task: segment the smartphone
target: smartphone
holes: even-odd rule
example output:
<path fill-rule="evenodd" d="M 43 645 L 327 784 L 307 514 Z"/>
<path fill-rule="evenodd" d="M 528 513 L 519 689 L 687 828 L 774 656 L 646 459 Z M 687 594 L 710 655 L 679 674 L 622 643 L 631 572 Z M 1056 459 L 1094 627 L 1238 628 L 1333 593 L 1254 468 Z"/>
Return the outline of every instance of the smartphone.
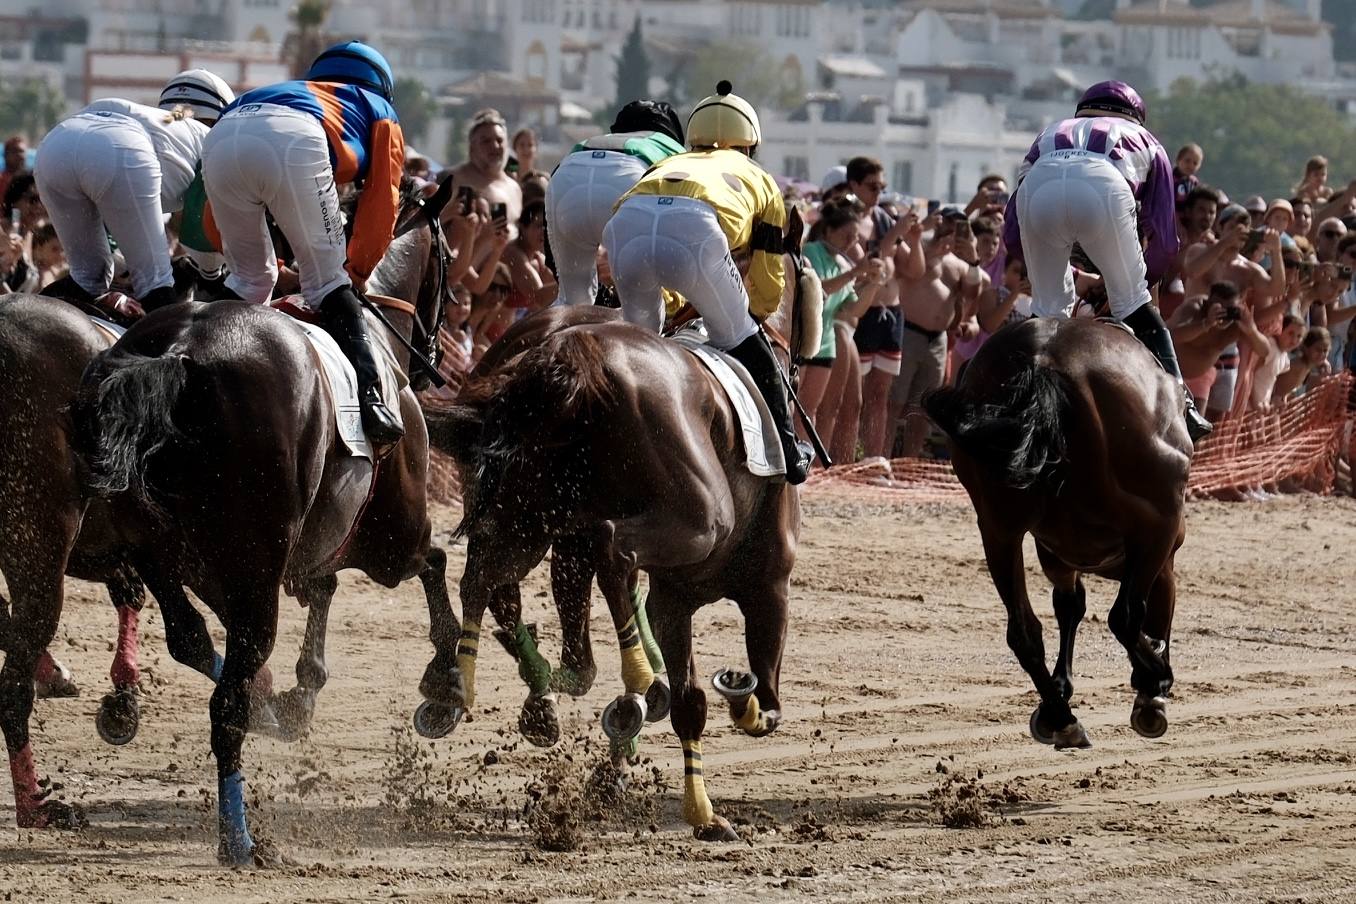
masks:
<path fill-rule="evenodd" d="M 930 199 L 927 201 L 926 214 L 929 217 L 933 216 L 941 206 L 940 200 L 936 199 Z"/>
<path fill-rule="evenodd" d="M 499 202 L 491 205 L 491 217 L 493 221 L 506 223 L 508 216 L 506 203 Z"/>
<path fill-rule="evenodd" d="M 457 197 L 460 207 L 460 211 L 463 216 L 469 214 L 476 195 L 475 189 L 468 185 L 463 185 L 457 189 Z"/>
<path fill-rule="evenodd" d="M 1006 207 L 1010 197 L 1010 193 L 1006 191 L 994 191 L 990 193 L 991 204 Z"/>
<path fill-rule="evenodd" d="M 1241 250 L 1241 254 L 1245 257 L 1249 255 L 1259 247 L 1264 239 L 1266 232 L 1266 228 L 1255 228 L 1250 231 Z"/>
<path fill-rule="evenodd" d="M 972 236 L 972 232 L 970 223 L 968 219 L 962 218 L 955 221 L 954 232 L 957 241 L 965 242 L 970 240 Z"/>

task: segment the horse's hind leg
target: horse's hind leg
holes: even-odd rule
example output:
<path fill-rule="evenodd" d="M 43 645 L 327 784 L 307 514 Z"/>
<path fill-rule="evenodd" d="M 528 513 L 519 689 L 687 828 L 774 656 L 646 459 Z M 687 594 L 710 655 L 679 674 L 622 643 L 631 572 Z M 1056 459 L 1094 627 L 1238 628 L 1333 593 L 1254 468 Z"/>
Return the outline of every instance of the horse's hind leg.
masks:
<path fill-rule="evenodd" d="M 318 694 L 327 682 L 328 674 L 325 658 L 326 632 L 330 607 L 338 585 L 337 575 L 329 574 L 301 581 L 297 587 L 298 598 L 307 608 L 307 620 L 302 644 L 295 670 L 297 685 L 292 689 L 275 696 L 273 702 L 279 738 L 290 741 L 298 738 L 310 727 Z"/>
<path fill-rule="evenodd" d="M 499 627 L 495 632 L 495 636 L 517 663 L 519 676 L 527 686 L 528 694 L 520 710 L 519 729 L 523 736 L 536 747 L 551 747 L 559 740 L 559 725 L 555 695 L 551 690 L 552 667 L 538 649 L 535 627 L 522 622 L 521 592 L 519 584 L 514 582 L 499 586 L 490 595 L 489 607 Z"/>
<path fill-rule="evenodd" d="M 999 531 L 981 520 L 981 531 L 988 567 L 997 590 L 1006 607 L 1008 616 L 1007 641 L 1022 667 L 1031 678 L 1042 701 L 1030 719 L 1031 732 L 1038 742 L 1054 744 L 1058 748 L 1091 746 L 1086 734 L 1074 715 L 1047 667 L 1040 624 L 1030 604 L 1025 580 L 1022 536 Z"/>
<path fill-rule="evenodd" d="M 550 565 L 552 592 L 562 631 L 562 644 L 560 664 L 551 677 L 551 690 L 577 697 L 585 695 L 596 678 L 596 666 L 592 652 L 589 625 L 591 610 L 591 589 L 594 573 L 594 543 L 587 535 L 577 535 L 557 539 L 552 548 Z"/>
<path fill-rule="evenodd" d="M 610 527 L 597 544 L 597 572 L 599 587 L 607 602 L 618 640 L 624 693 L 605 709 L 603 716 L 603 728 L 612 742 L 614 754 L 633 754 L 632 743 L 638 736 L 646 720 L 654 721 L 666 714 L 665 709 L 671 702 L 668 686 L 657 680 L 643 645 L 630 583 L 635 570 L 633 555 L 618 552 L 614 547 Z M 651 715 L 652 701 L 657 712 Z"/>
<path fill-rule="evenodd" d="M 1127 556 L 1127 562 L 1119 593 L 1108 618 L 1109 627 L 1128 652 L 1132 667 L 1131 682 L 1137 693 L 1131 716 L 1131 726 L 1141 735 L 1152 738 L 1160 737 L 1167 729 L 1165 697 L 1173 685 L 1173 675 L 1168 657 L 1168 642 L 1175 600 L 1174 553 L 1170 550 L 1162 557 L 1145 555 Z M 1153 618 L 1148 618 L 1151 603 Z"/>
<path fill-rule="evenodd" d="M 1053 677 L 1064 700 L 1071 699 L 1074 689 L 1071 677 L 1075 640 L 1078 628 L 1086 613 L 1086 595 L 1084 585 L 1079 574 L 1061 563 L 1038 542 L 1036 547 L 1043 570 L 1052 584 L 1052 604 L 1059 628 L 1060 644 Z"/>

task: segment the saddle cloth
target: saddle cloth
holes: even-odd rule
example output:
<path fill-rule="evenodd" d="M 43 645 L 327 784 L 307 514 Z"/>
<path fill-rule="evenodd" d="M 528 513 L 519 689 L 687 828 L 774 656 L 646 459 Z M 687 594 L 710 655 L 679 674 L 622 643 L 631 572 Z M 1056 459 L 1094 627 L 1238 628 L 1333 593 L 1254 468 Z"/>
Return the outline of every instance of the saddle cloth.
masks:
<path fill-rule="evenodd" d="M 694 320 L 684 325 L 670 337 L 694 355 L 722 386 L 737 416 L 743 437 L 747 468 L 753 474 L 762 478 L 785 475 L 785 460 L 771 414 L 759 390 L 746 370 L 738 361 L 708 344 L 708 337 L 700 320 Z"/>
<path fill-rule="evenodd" d="M 87 316 L 93 326 L 100 331 L 108 342 L 110 346 L 116 343 L 122 336 L 127 331 L 127 327 L 121 326 L 108 320 L 87 314 Z"/>
<path fill-rule="evenodd" d="M 315 360 L 324 378 L 323 382 L 333 403 L 340 448 L 353 456 L 374 460 L 373 450 L 363 431 L 355 371 L 333 337 L 323 328 L 302 318 L 309 311 L 289 298 L 271 301 L 268 306 L 290 317 L 293 323 L 302 331 L 309 342 Z M 400 392 L 409 383 L 406 374 L 396 364 L 385 344 L 373 341 L 373 346 L 379 370 L 383 400 L 397 419 L 401 419 Z M 385 329 L 369 320 L 369 332 Z"/>

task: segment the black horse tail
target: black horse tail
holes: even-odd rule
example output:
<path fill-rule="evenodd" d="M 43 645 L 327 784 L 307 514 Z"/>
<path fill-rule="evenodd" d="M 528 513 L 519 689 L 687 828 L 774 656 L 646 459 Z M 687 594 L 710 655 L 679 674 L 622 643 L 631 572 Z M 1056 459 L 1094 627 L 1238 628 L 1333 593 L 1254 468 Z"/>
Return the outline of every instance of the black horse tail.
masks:
<path fill-rule="evenodd" d="M 606 366 L 606 352 L 598 338 L 586 330 L 565 330 L 548 337 L 515 361 L 507 373 L 491 374 L 466 386 L 453 409 L 428 417 L 431 445 L 452 455 L 472 478 L 462 520 L 454 535 L 461 536 L 492 506 L 506 469 L 513 463 L 537 454 L 555 470 L 567 467 L 567 453 L 588 437 L 597 419 L 612 409 L 617 397 L 615 383 Z"/>
<path fill-rule="evenodd" d="M 950 438 L 957 447 L 976 460 L 1005 485 L 1018 489 L 1038 489 L 1056 493 L 1062 481 L 1067 452 L 1065 425 L 1070 410 L 1068 393 L 1061 373 L 1031 361 L 1007 377 L 998 399 L 979 399 L 967 387 L 941 388 L 925 395 L 922 403 L 929 416 Z"/>
<path fill-rule="evenodd" d="M 97 357 L 87 370 L 73 408 L 74 444 L 87 469 L 88 487 L 97 495 L 106 496 L 129 492 L 141 502 L 154 506 L 148 476 L 151 456 L 181 435 L 173 420 L 174 409 L 188 381 L 187 358 L 179 354 L 160 357 L 123 356 L 105 360 L 106 353 Z"/>

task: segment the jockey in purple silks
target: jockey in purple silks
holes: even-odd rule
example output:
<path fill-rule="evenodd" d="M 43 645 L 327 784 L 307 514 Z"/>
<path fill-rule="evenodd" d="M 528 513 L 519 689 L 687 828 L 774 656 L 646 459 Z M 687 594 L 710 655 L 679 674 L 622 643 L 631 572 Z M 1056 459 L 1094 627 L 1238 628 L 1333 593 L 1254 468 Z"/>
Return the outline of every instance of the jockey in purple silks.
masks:
<path fill-rule="evenodd" d="M 1052 124 L 1036 139 L 1018 173 L 1018 185 L 1007 205 L 1004 240 L 1009 254 L 1025 259 L 1032 290 L 1034 316 L 1068 317 L 1077 301 L 1069 260 L 1073 245 L 1078 243 L 1102 275 L 1112 315 L 1131 329 L 1172 377 L 1183 381 L 1171 337 L 1151 297 L 1149 288 L 1161 279 L 1179 249 L 1171 162 L 1159 141 L 1145 126 L 1146 106 L 1134 88 L 1120 81 L 1105 81 L 1089 88 L 1077 105 L 1075 117 Z M 1196 409 L 1190 393 L 1183 390 L 1187 427 L 1194 443 L 1213 429 Z"/>

